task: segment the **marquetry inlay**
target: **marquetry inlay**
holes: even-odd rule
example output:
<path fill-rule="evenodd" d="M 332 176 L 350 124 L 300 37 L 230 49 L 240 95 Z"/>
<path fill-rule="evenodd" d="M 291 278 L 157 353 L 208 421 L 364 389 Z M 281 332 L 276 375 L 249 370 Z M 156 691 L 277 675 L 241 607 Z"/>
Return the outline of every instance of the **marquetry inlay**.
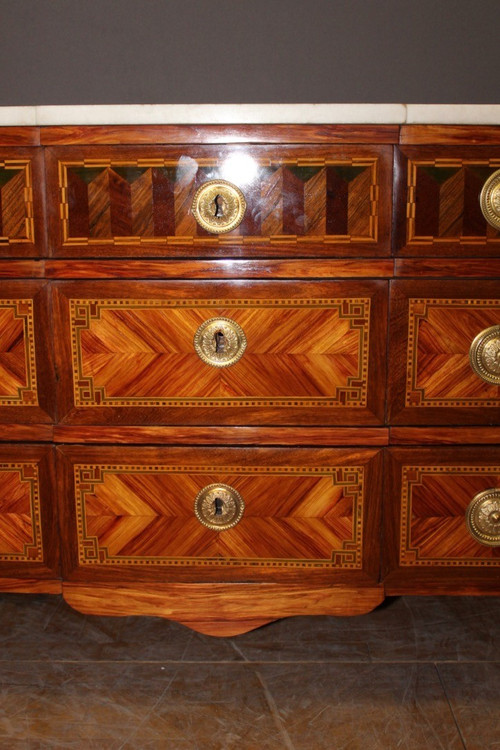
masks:
<path fill-rule="evenodd" d="M 467 508 L 477 492 L 500 485 L 500 466 L 469 466 L 460 464 L 441 466 L 403 466 L 400 529 L 400 565 L 405 566 L 458 566 L 479 567 L 500 566 L 500 549 L 486 546 L 475 540 L 468 532 L 466 521 Z"/>
<path fill-rule="evenodd" d="M 409 310 L 406 389 L 406 407 L 455 407 L 500 406 L 500 390 L 498 385 L 486 383 L 478 377 L 471 367 L 469 353 L 471 344 L 479 332 L 500 322 L 500 299 L 409 299 Z"/>
<path fill-rule="evenodd" d="M 0 562 L 43 562 L 43 543 L 42 539 L 40 493 L 38 467 L 36 463 L 26 462 L 0 462 Z"/>
<path fill-rule="evenodd" d="M 81 565 L 190 566 L 224 567 L 237 565 L 283 568 L 335 568 L 356 569 L 362 566 L 364 468 L 355 466 L 327 467 L 273 466 L 269 467 L 192 465 L 188 466 L 76 464 L 74 470 L 79 561 Z M 210 529 L 200 523 L 193 510 L 193 498 L 205 487 L 214 483 L 228 485 L 245 496 L 245 511 L 238 524 L 221 532 Z"/>
<path fill-rule="evenodd" d="M 407 219 L 407 244 L 447 246 L 452 243 L 469 244 L 500 243 L 500 231 L 488 224 L 482 214 L 479 199 L 484 183 L 500 166 L 500 159 L 456 158 L 440 158 L 430 159 L 420 158 L 408 161 L 408 193 L 406 213 Z"/>
<path fill-rule="evenodd" d="M 36 366 L 34 331 L 33 303 L 31 299 L 0 299 L 0 406 L 38 406 Z"/>
<path fill-rule="evenodd" d="M 0 246 L 12 243 L 34 243 L 34 219 L 32 174 L 30 161 L 25 159 L 5 159 L 0 161 Z"/>
<path fill-rule="evenodd" d="M 294 299 L 164 299 L 92 299 L 70 300 L 73 377 L 75 405 L 79 407 L 137 406 L 300 407 L 365 407 L 367 399 L 370 320 L 370 298 L 321 299 Z M 214 317 L 229 318 L 244 329 L 247 345 L 244 356 L 229 368 L 212 367 L 201 360 L 192 342 L 201 323 Z"/>
<path fill-rule="evenodd" d="M 59 160 L 60 216 L 64 246 L 91 246 L 95 244 L 148 244 L 217 245 L 234 242 L 236 237 L 244 236 L 244 243 L 255 245 L 272 242 L 302 245 L 317 243 L 360 242 L 373 243 L 378 241 L 379 192 L 377 157 L 314 158 L 251 158 L 256 171 L 249 186 L 242 186 L 249 209 L 240 225 L 227 234 L 214 236 L 198 225 L 192 207 L 196 192 L 206 181 L 225 177 L 224 163 L 212 158 L 184 156 L 180 159 L 154 158 L 114 160 L 107 159 Z"/>

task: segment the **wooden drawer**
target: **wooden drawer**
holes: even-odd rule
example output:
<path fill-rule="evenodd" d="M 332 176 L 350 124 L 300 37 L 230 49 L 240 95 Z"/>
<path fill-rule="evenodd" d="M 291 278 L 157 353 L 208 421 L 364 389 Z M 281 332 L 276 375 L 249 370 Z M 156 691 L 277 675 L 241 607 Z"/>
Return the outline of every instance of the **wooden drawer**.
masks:
<path fill-rule="evenodd" d="M 58 547 L 55 516 L 55 485 L 52 447 L 35 445 L 5 445 L 0 445 L 0 590 L 51 590 L 49 582 L 59 578 L 58 563 Z"/>
<path fill-rule="evenodd" d="M 175 424 L 381 424 L 384 416 L 384 366 L 387 286 L 385 282 L 254 282 L 219 283 L 194 281 L 154 283 L 62 283 L 57 285 L 57 339 L 60 380 L 60 413 L 68 423 Z M 214 366 L 201 359 L 194 340 L 207 320 L 233 321 L 240 329 L 246 342 L 241 358 L 227 366 Z M 231 333 L 222 341 L 230 350 Z"/>
<path fill-rule="evenodd" d="M 285 580 L 299 582 L 377 581 L 378 571 L 378 527 L 382 452 L 368 449 L 319 449 L 95 447 L 67 446 L 58 449 L 64 486 L 60 504 L 65 578 L 74 581 L 134 580 L 171 581 Z M 203 525 L 217 520 L 210 508 L 218 497 L 199 498 L 203 507 L 196 517 L 195 501 L 202 489 L 214 486 L 223 510 L 231 501 L 227 493 L 235 490 L 239 495 L 241 518 L 237 520 L 231 507 L 221 521 L 235 524 L 222 530 Z"/>
<path fill-rule="evenodd" d="M 189 146 L 114 146 L 62 147 L 48 150 L 49 178 L 50 237 L 56 255 L 68 257 L 101 256 L 150 256 L 180 257 L 230 255 L 247 256 L 369 256 L 390 254 L 391 159 L 392 146 L 311 145 L 307 146 Z M 192 207 L 196 190 L 204 183 L 215 179 L 228 180 L 243 191 L 246 209 L 242 222 L 230 232 L 221 234 L 210 233 L 196 222 Z"/>
<path fill-rule="evenodd" d="M 48 294 L 47 282 L 31 281 L 2 282 L 0 284 L 0 423 L 46 423 L 51 421 L 54 413 L 55 395 L 53 385 L 54 375 L 51 352 L 51 327 L 49 319 Z"/>
<path fill-rule="evenodd" d="M 0 257 L 37 257 L 45 254 L 45 230 L 43 222 L 43 156 L 40 148 L 0 148 Z"/>
<path fill-rule="evenodd" d="M 475 497 L 488 490 L 499 490 L 497 505 L 500 501 L 500 448 L 434 447 L 389 449 L 389 472 L 390 492 L 386 494 L 385 516 L 386 530 L 386 589 L 388 594 L 419 593 L 477 593 L 483 590 L 500 594 L 500 546 L 490 546 L 475 539 L 468 529 L 466 521 L 467 509 Z M 498 534 L 500 541 L 500 523 L 498 523 Z"/>
<path fill-rule="evenodd" d="M 397 252 L 404 255 L 432 255 L 475 256 L 479 253 L 484 256 L 498 255 L 500 251 L 500 231 L 489 225 L 481 212 L 479 197 L 485 181 L 500 167 L 500 146 L 481 147 L 453 146 L 409 146 L 396 150 L 395 173 L 395 218 L 396 222 L 395 243 Z"/>
<path fill-rule="evenodd" d="M 389 418 L 395 424 L 498 424 L 500 420 L 500 384 L 485 381 L 471 366 L 470 353 L 472 343 L 480 333 L 500 325 L 500 287 L 498 282 L 430 282 L 398 282 L 391 283 L 391 339 L 389 371 Z M 498 367 L 496 362 L 490 362 L 489 367 L 495 378 Z M 493 341 L 490 345 L 492 359 L 499 356 L 493 350 L 496 345 Z"/>

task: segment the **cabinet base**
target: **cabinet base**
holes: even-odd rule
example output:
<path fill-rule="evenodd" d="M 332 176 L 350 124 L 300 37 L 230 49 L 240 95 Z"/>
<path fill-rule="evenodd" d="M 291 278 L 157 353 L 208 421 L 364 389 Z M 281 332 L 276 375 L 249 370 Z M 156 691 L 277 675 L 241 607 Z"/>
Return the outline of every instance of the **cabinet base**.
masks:
<path fill-rule="evenodd" d="M 63 596 L 70 606 L 86 614 L 123 616 L 138 615 L 158 616 L 174 620 L 206 635 L 227 637 L 247 632 L 277 619 L 301 615 L 328 615 L 349 616 L 367 613 L 381 603 L 384 597 L 383 586 L 379 584 L 352 587 L 342 585 L 309 587 L 300 585 L 262 584 L 123 584 L 106 583 L 91 584 L 63 582 Z"/>

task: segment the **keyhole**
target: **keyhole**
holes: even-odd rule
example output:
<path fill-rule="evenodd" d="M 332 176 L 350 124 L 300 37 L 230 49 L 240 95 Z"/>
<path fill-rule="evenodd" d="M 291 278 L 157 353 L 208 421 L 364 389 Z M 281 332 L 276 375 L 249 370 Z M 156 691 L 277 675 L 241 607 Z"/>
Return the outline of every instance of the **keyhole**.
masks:
<path fill-rule="evenodd" d="M 223 514 L 223 501 L 222 499 L 217 497 L 214 501 L 214 508 L 215 516 L 219 516 Z"/>
<path fill-rule="evenodd" d="M 222 218 L 224 215 L 224 200 L 222 196 L 223 195 L 217 194 L 214 199 L 215 209 L 214 218 Z"/>
<path fill-rule="evenodd" d="M 215 340 L 215 351 L 216 353 L 220 353 L 224 352 L 225 348 L 225 340 L 224 333 L 221 331 L 217 331 L 214 336 Z"/>

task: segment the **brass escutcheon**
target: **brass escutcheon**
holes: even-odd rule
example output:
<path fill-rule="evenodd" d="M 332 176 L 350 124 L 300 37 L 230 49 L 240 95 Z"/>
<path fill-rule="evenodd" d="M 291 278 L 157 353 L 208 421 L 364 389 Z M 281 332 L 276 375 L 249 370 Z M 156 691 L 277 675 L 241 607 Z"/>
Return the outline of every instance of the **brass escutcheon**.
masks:
<path fill-rule="evenodd" d="M 471 345 L 469 353 L 471 367 L 478 376 L 488 383 L 496 385 L 500 385 L 500 325 L 496 325 L 482 331 L 476 336 Z"/>
<path fill-rule="evenodd" d="M 496 229 L 500 229 L 500 168 L 490 176 L 486 181 L 482 189 L 480 196 L 480 202 L 481 210 L 486 221 Z"/>
<path fill-rule="evenodd" d="M 466 522 L 469 533 L 480 543 L 487 546 L 500 546 L 500 489 L 493 488 L 478 493 L 473 499 L 469 505 L 466 512 Z"/>
<path fill-rule="evenodd" d="M 235 321 L 228 318 L 221 317 L 210 319 L 201 324 L 195 334 L 194 341 L 194 346 L 197 353 L 204 362 L 215 367 L 224 367 L 232 365 L 240 359 L 245 350 L 247 342 L 243 329 Z"/>
<path fill-rule="evenodd" d="M 244 502 L 240 494 L 231 486 L 224 484 L 210 484 L 203 488 L 198 494 L 196 498 L 194 508 L 197 519 L 205 526 L 213 530 L 220 531 L 226 530 L 233 527 L 241 520 L 244 510 Z"/>
<path fill-rule="evenodd" d="M 229 232 L 237 227 L 243 219 L 246 209 L 246 202 L 242 192 L 236 185 L 224 180 L 212 180 L 205 183 L 196 191 L 193 201 L 192 210 L 197 223 L 209 232 L 217 234 Z"/>

